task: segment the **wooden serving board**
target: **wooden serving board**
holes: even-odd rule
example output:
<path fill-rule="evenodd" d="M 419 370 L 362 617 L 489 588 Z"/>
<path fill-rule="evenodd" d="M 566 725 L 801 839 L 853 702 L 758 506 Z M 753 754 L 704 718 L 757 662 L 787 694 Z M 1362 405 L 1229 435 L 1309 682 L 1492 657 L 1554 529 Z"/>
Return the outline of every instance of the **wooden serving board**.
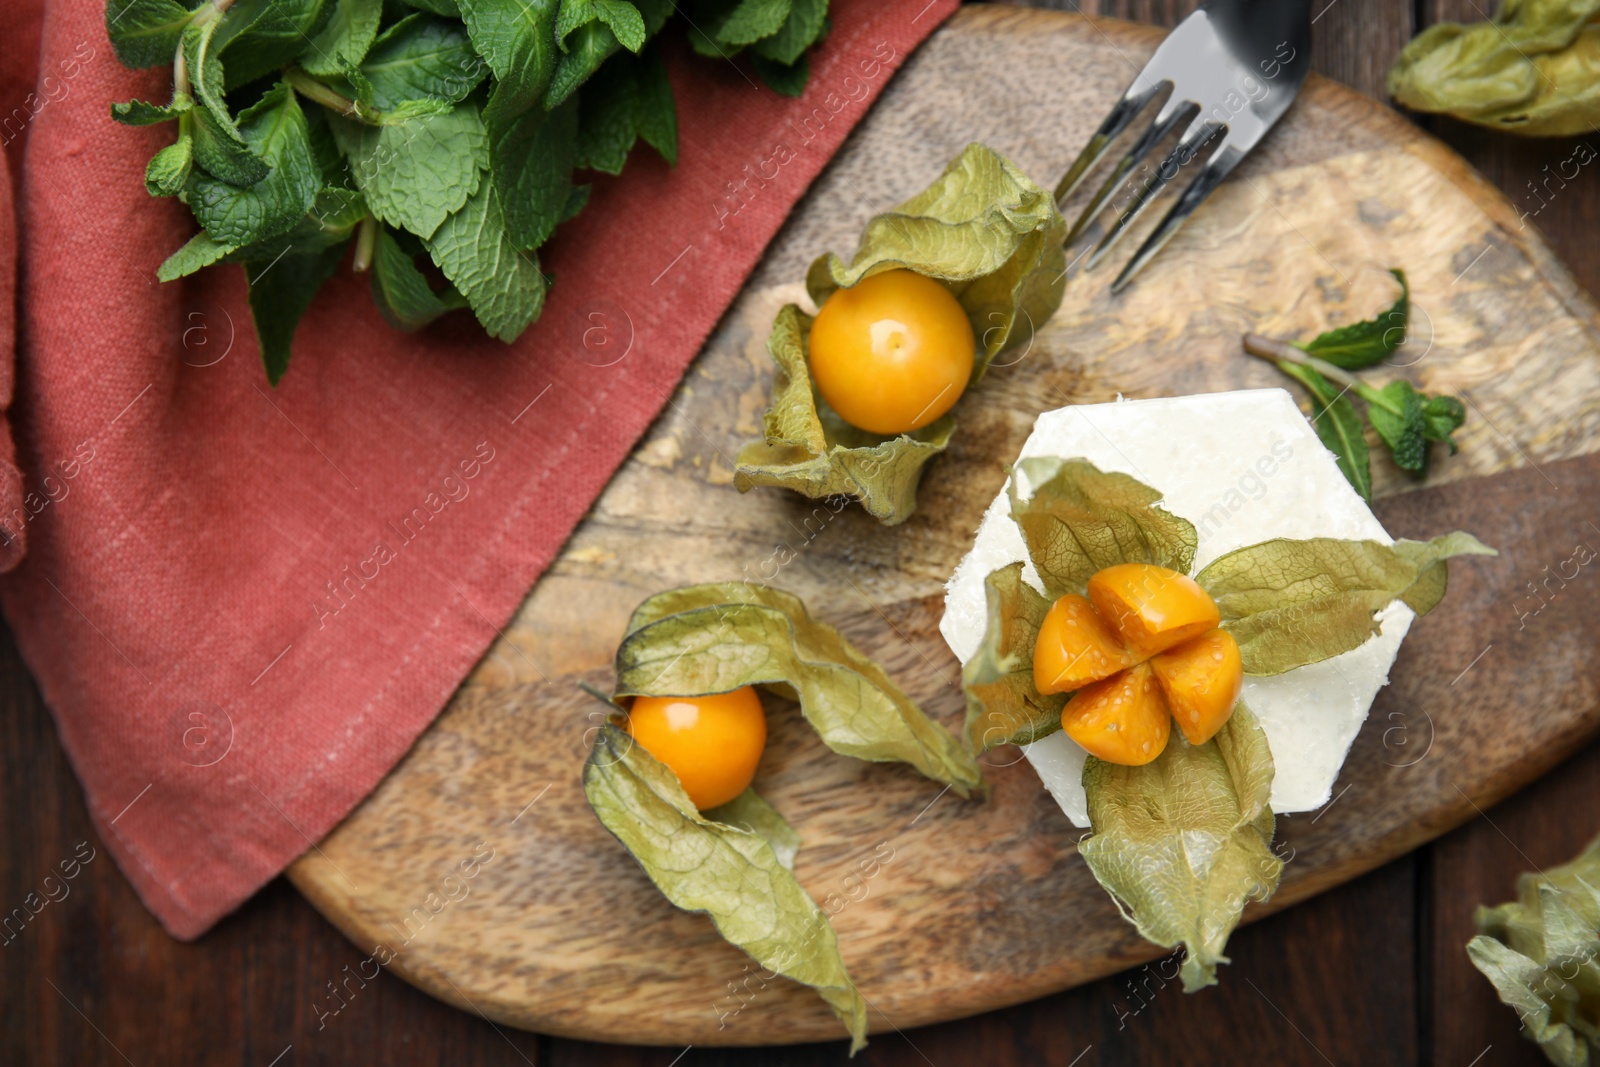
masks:
<path fill-rule="evenodd" d="M 1314 76 L 1281 126 L 1121 299 L 1110 298 L 1106 270 L 1074 279 L 1061 311 L 1023 356 L 996 370 L 960 404 L 954 446 L 928 468 L 914 519 L 886 530 L 852 507 L 837 514 L 782 491 L 734 492 L 731 457 L 759 428 L 770 379 L 765 330 L 820 251 L 850 252 L 865 220 L 925 185 L 968 140 L 983 139 L 1050 186 L 1161 36 L 1149 28 L 1040 11 L 966 7 L 914 57 L 799 208 L 653 428 L 452 704 L 371 797 L 290 871 L 295 884 L 366 953 L 383 945 L 390 969 L 446 1000 L 511 1026 L 604 1041 L 695 1045 L 780 1043 L 838 1038 L 842 1028 L 812 992 L 780 980 L 763 985 L 705 918 L 673 910 L 587 809 L 579 778 L 590 731 L 603 710 L 575 684 L 609 685 L 609 662 L 630 609 L 648 594 L 689 582 L 759 577 L 797 593 L 879 660 L 935 716 L 955 728 L 962 714 L 958 664 L 937 634 L 943 586 L 1039 411 L 1067 404 L 1286 384 L 1271 368 L 1239 351 L 1245 330 L 1296 336 L 1367 315 L 1389 299 L 1383 268 L 1403 266 L 1412 278 L 1415 328 L 1393 371 L 1469 400 L 1460 456 L 1438 457 L 1426 489 L 1375 458 L 1379 516 L 1396 537 L 1471 529 L 1503 555 L 1455 567 L 1445 609 L 1414 626 L 1327 807 L 1278 821 L 1286 877 L 1264 915 L 1355 876 L 1457 825 L 1550 767 L 1598 729 L 1600 621 L 1580 608 L 1599 519 L 1600 340 L 1596 312 L 1509 204 L 1456 156 L 1374 101 Z M 879 1031 L 927 1024 L 1031 999 L 1157 955 L 1118 914 L 1075 851 L 1078 837 L 1013 749 L 988 755 L 989 798 L 964 802 L 906 769 L 830 755 L 782 702 L 768 702 L 773 734 L 756 783 L 805 837 L 795 873 L 833 915 L 842 950 Z"/>

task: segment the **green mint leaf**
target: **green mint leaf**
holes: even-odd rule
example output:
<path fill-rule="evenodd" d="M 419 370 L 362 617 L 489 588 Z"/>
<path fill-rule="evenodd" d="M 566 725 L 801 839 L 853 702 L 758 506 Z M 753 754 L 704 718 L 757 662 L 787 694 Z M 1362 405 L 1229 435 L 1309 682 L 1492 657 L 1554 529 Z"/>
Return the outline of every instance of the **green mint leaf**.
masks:
<path fill-rule="evenodd" d="M 218 20 L 213 20 L 202 26 L 191 26 L 183 31 L 183 52 L 197 106 L 193 112 L 194 158 L 197 164 L 218 179 L 239 186 L 250 186 L 266 177 L 271 168 L 245 142 L 223 97 L 223 70 L 213 47 Z"/>
<path fill-rule="evenodd" d="M 378 114 L 379 125 L 404 125 L 415 119 L 448 114 L 452 109 L 452 105 L 442 100 L 429 98 L 401 101 L 389 110 Z"/>
<path fill-rule="evenodd" d="M 610 26 L 598 20 L 585 23 L 574 30 L 566 45 L 568 51 L 560 58 L 545 95 L 545 107 L 552 110 L 565 101 L 600 68 L 604 61 L 616 52 L 621 46 Z"/>
<path fill-rule="evenodd" d="M 1370 502 L 1372 493 L 1369 452 L 1361 421 L 1349 397 L 1310 366 L 1285 360 L 1274 360 L 1276 366 L 1284 373 L 1300 382 L 1311 395 L 1311 422 L 1324 446 L 1334 455 L 1340 470 L 1363 499 Z"/>
<path fill-rule="evenodd" d="M 531 254 L 520 253 L 507 234 L 500 201 L 492 183 L 485 180 L 462 208 L 443 221 L 425 243 L 436 265 L 468 301 L 480 323 L 490 335 L 508 343 L 516 339 L 541 312 L 547 284 Z"/>
<path fill-rule="evenodd" d="M 625 0 L 561 0 L 559 15 L 555 27 L 556 39 L 564 49 L 571 34 L 580 27 L 595 21 L 602 22 L 612 30 L 619 43 L 630 51 L 637 53 L 646 40 L 646 28 L 644 19 L 638 8 Z"/>
<path fill-rule="evenodd" d="M 1397 467 L 1419 476 L 1425 471 L 1427 456 L 1427 424 L 1423 408 L 1423 398 L 1407 380 L 1399 379 L 1380 389 L 1364 387 L 1359 391 L 1368 404 L 1368 419 L 1390 451 Z"/>
<path fill-rule="evenodd" d="M 528 106 L 544 92 L 556 67 L 558 52 L 555 42 L 554 25 L 559 0 L 462 0 L 462 14 L 474 47 L 485 59 L 499 83 L 496 92 L 512 92 Z"/>
<path fill-rule="evenodd" d="M 678 153 L 678 118 L 660 49 L 651 47 L 636 59 L 625 57 L 605 64 L 584 89 L 579 113 L 577 167 L 620 175 L 636 140 L 643 135 L 669 163 L 676 162 Z"/>
<path fill-rule="evenodd" d="M 1391 546 L 1368 540 L 1310 539 L 1276 539 L 1235 550 L 1210 563 L 1195 579 L 1217 602 L 1223 625 L 1238 641 L 1246 675 L 1273 675 L 1327 659 L 1359 647 L 1379 630 L 1375 615 L 1399 599 L 1420 615 L 1434 608 L 1446 589 L 1446 560 L 1457 555 L 1496 555 L 1470 535 L 1458 532 L 1426 542 L 1400 541 Z"/>
<path fill-rule="evenodd" d="M 587 86 L 580 98 L 575 163 L 577 167 L 595 170 L 614 175 L 620 174 L 637 137 L 637 111 L 639 90 L 634 63 L 625 57 L 604 65 Z"/>
<path fill-rule="evenodd" d="M 336 89 L 343 90 L 342 94 L 353 99 L 364 108 L 378 110 L 376 91 L 366 75 L 357 64 L 344 63 L 338 77 L 331 80 Z M 389 101 L 391 109 L 401 102 Z M 407 100 L 402 103 L 410 104 L 416 101 Z M 392 121 L 393 116 L 384 116 Z"/>
<path fill-rule="evenodd" d="M 488 164 L 488 138 L 476 107 L 468 101 L 443 114 L 422 115 L 403 123 L 372 127 L 337 118 L 330 119 L 331 128 L 349 160 L 352 177 L 374 213 L 383 222 L 428 239 L 446 218 L 457 211 L 477 192 Z"/>
<path fill-rule="evenodd" d="M 1269 899 L 1279 883 L 1283 862 L 1271 849 L 1275 826 L 1269 803 L 1275 766 L 1264 734 L 1251 711 L 1240 701 L 1224 728 L 1211 740 L 1198 747 L 1175 735 L 1155 762 L 1139 767 L 1120 766 L 1089 757 L 1083 776 L 1093 834 L 1078 847 L 1093 874 L 1144 938 L 1166 948 L 1186 947 L 1180 974 L 1187 993 L 1216 983 L 1216 964 L 1226 962 L 1225 945 L 1248 901 Z"/>
<path fill-rule="evenodd" d="M 1008 484 L 1011 513 L 1027 545 L 1029 554 L 1051 602 L 1066 594 L 1083 594 L 1089 577 L 1107 567 L 1128 562 L 1150 563 L 1186 574 L 1192 569 L 1198 536 L 1192 523 L 1157 506 L 1163 494 L 1126 474 L 1101 471 L 1086 460 L 1036 457 L 1020 460 Z M 1026 501 L 1020 498 L 1019 476 L 1033 489 Z"/>
<path fill-rule="evenodd" d="M 484 115 L 490 139 L 490 177 L 504 210 L 506 230 L 514 246 L 528 251 L 536 248 L 544 242 L 564 218 L 571 194 L 571 177 L 577 148 L 579 101 L 572 99 L 548 112 L 501 82 L 492 95 Z"/>
<path fill-rule="evenodd" d="M 543 243 L 563 217 L 570 195 L 570 178 L 576 134 L 576 101 L 547 112 L 540 101 L 558 64 L 553 26 L 559 0 L 507 3 L 502 0 L 464 0 L 463 14 L 474 45 L 487 61 L 497 78 L 483 115 L 489 142 L 489 173 L 505 212 L 507 230 L 517 248 L 532 249 Z"/>
<path fill-rule="evenodd" d="M 787 18 L 776 33 L 753 43 L 752 50 L 755 55 L 784 66 L 793 66 L 822 33 L 827 21 L 828 0 L 792 0 Z"/>
<path fill-rule="evenodd" d="M 842 495 L 857 499 L 865 510 L 888 526 L 902 522 L 916 510 L 916 488 L 926 463 L 947 448 L 956 421 L 948 414 L 918 430 L 892 438 L 869 434 L 843 422 L 812 389 L 805 349 L 812 319 L 794 305 L 787 305 L 778 312 L 767 346 L 777 367 L 772 388 L 772 403 L 764 417 L 765 438 L 742 446 L 736 458 L 735 487 L 742 493 L 759 486 L 786 488 L 816 500 Z"/>
<path fill-rule="evenodd" d="M 313 206 L 323 181 L 310 147 L 305 119 L 292 90 L 282 81 L 240 116 L 239 128 L 251 150 L 269 163 L 272 169 L 263 180 L 243 188 L 199 172 L 193 176 L 188 196 L 189 205 L 199 223 L 220 242 L 237 248 L 292 229 Z"/>
<path fill-rule="evenodd" d="M 175 0 L 108 0 L 105 11 L 106 28 L 115 53 L 123 65 L 134 69 L 164 66 L 172 62 L 182 35 L 195 13 Z"/>
<path fill-rule="evenodd" d="M 652 47 L 643 52 L 635 68 L 637 83 L 634 118 L 638 135 L 659 152 L 669 165 L 675 165 L 678 157 L 678 131 L 676 107 L 672 89 L 659 47 Z"/>
<path fill-rule="evenodd" d="M 1017 562 L 993 572 L 985 578 L 987 620 L 985 634 L 975 654 L 967 662 L 963 670 L 963 688 L 967 706 L 966 731 L 969 746 L 980 753 L 1003 744 L 1029 744 L 1061 729 L 1061 712 L 1069 694 L 1042 695 L 1036 690 L 1032 669 L 1034 650 L 1041 625 L 1052 604 L 1022 579 L 1023 563 Z"/>
<path fill-rule="evenodd" d="M 461 7 L 457 0 L 400 0 L 400 2 L 412 8 L 447 17 L 461 18 L 462 13 Z M 503 0 L 503 2 L 517 3 L 519 0 Z"/>
<path fill-rule="evenodd" d="M 614 835 L 671 903 L 686 911 L 706 913 L 724 938 L 751 956 L 770 973 L 780 974 L 815 989 L 845 1024 L 852 1037 L 852 1052 L 866 1044 L 866 1005 L 845 968 L 835 934 L 825 914 L 798 883 L 761 832 L 715 821 L 696 810 L 675 775 L 615 725 L 603 725 L 583 771 L 584 791 L 599 821 Z"/>
<path fill-rule="evenodd" d="M 145 178 L 146 191 L 152 196 L 161 197 L 177 196 L 184 190 L 190 180 L 193 158 L 193 142 L 189 131 L 182 131 L 177 141 L 156 153 L 148 163 Z"/>
<path fill-rule="evenodd" d="M 733 46 L 723 46 L 697 25 L 691 25 L 686 35 L 693 50 L 697 55 L 711 59 L 732 59 L 743 50 Z"/>
<path fill-rule="evenodd" d="M 382 0 L 337 0 L 328 21 L 300 57 L 300 66 L 313 75 L 328 77 L 340 75 L 347 65 L 359 65 L 366 56 L 377 37 L 383 11 Z"/>
<path fill-rule="evenodd" d="M 274 262 L 245 263 L 250 303 L 267 378 L 274 387 L 286 371 L 290 359 L 292 339 L 298 323 L 324 281 L 333 273 L 344 253 L 344 246 L 337 245 L 310 255 L 285 255 Z"/>
<path fill-rule="evenodd" d="M 1365 368 L 1383 361 L 1405 340 L 1409 317 L 1409 286 L 1403 270 L 1391 269 L 1391 273 L 1401 285 L 1401 295 L 1387 311 L 1370 320 L 1349 325 L 1322 334 L 1301 348 L 1333 365 L 1350 370 Z"/>
<path fill-rule="evenodd" d="M 405 251 L 386 228 L 379 228 L 372 266 L 372 289 L 374 300 L 385 319 L 395 328 L 405 331 L 413 331 L 427 325 L 448 311 L 467 306 L 467 302 L 453 286 L 442 292 L 434 291 L 410 254 Z"/>
<path fill-rule="evenodd" d="M 312 226 L 319 233 L 333 235 L 324 238 L 324 243 L 332 243 L 336 240 L 348 236 L 369 212 L 363 197 L 354 190 L 341 186 L 325 186 L 318 194 L 315 203 L 304 221 L 302 233 L 307 240 L 313 240 Z"/>
<path fill-rule="evenodd" d="M 194 273 L 223 259 L 232 249 L 227 245 L 218 242 L 209 234 L 202 230 L 161 264 L 157 272 L 158 280 L 168 282 Z"/>
<path fill-rule="evenodd" d="M 861 653 L 832 626 L 811 617 L 800 599 L 781 590 L 738 582 L 692 586 L 652 596 L 635 609 L 616 657 L 617 695 L 695 695 L 726 692 L 747 685 L 762 685 L 799 702 L 803 716 L 830 749 L 840 754 L 868 761 L 906 763 L 931 779 L 948 784 L 963 797 L 981 784 L 981 774 L 972 755 L 951 733 L 933 721 L 890 679 L 881 666 Z"/>
<path fill-rule="evenodd" d="M 160 105 L 138 100 L 134 100 L 123 103 L 114 103 L 110 109 L 114 121 L 131 126 L 147 126 L 177 119 L 192 110 L 193 102 L 191 98 L 185 97 L 174 101 L 171 105 Z"/>
<path fill-rule="evenodd" d="M 571 188 L 559 222 L 566 222 L 577 216 L 587 204 L 592 188 L 590 184 L 582 184 Z"/>
<path fill-rule="evenodd" d="M 736 6 L 713 25 L 709 32 L 719 44 L 738 48 L 749 45 L 778 33 L 790 15 L 792 0 L 741 0 Z"/>
<path fill-rule="evenodd" d="M 809 78 L 809 58 L 803 54 L 793 65 L 785 65 L 758 55 L 752 59 L 752 66 L 758 76 L 765 85 L 782 96 L 793 98 L 799 97 L 803 93 Z"/>
<path fill-rule="evenodd" d="M 226 71 L 226 86 L 229 91 L 274 73 L 307 50 L 327 19 L 330 5 L 323 0 L 239 0 L 221 17 L 216 46 Z"/>
<path fill-rule="evenodd" d="M 633 0 L 633 6 L 638 9 L 644 21 L 647 38 L 653 37 L 659 32 L 670 16 L 679 10 L 674 0 Z"/>
<path fill-rule="evenodd" d="M 968 315 L 979 349 L 972 382 L 979 381 L 996 354 L 1026 342 L 1060 305 L 1064 293 L 1066 264 L 1063 246 L 1067 228 L 1051 194 L 1036 185 L 1008 159 L 979 143 L 968 145 L 932 185 L 895 208 L 870 220 L 849 266 L 832 254 L 818 258 L 807 272 L 807 289 L 819 308 L 835 289 L 852 286 L 868 275 L 900 266 L 945 282 Z"/>
<path fill-rule="evenodd" d="M 313 107 L 308 110 L 301 108 L 307 124 L 308 138 L 314 158 L 323 177 L 325 186 L 350 186 L 349 166 L 335 139 L 329 124 L 328 113 L 323 107 Z"/>
<path fill-rule="evenodd" d="M 798 850 L 802 842 L 799 834 L 774 807 L 753 790 L 748 788 L 732 801 L 702 813 L 708 819 L 757 834 L 768 842 L 780 864 L 785 868 L 792 871 Z"/>
<path fill-rule="evenodd" d="M 487 63 L 473 50 L 466 28 L 459 22 L 417 13 L 397 23 L 379 37 L 359 69 L 369 85 L 372 105 L 382 110 L 390 110 L 404 100 L 431 99 L 453 104 L 467 96 L 489 73 Z"/>
<path fill-rule="evenodd" d="M 225 257 L 226 262 L 270 262 L 282 255 L 308 255 L 329 247 L 346 243 L 369 212 L 360 194 L 342 187 L 324 187 L 317 195 L 316 201 L 302 219 L 290 230 L 231 251 Z"/>
<path fill-rule="evenodd" d="M 1461 400 L 1455 397 L 1446 395 L 1428 396 L 1423 405 L 1426 437 L 1430 441 L 1447 443 L 1452 455 L 1457 452 L 1458 446 L 1452 435 L 1465 422 L 1466 410 Z"/>

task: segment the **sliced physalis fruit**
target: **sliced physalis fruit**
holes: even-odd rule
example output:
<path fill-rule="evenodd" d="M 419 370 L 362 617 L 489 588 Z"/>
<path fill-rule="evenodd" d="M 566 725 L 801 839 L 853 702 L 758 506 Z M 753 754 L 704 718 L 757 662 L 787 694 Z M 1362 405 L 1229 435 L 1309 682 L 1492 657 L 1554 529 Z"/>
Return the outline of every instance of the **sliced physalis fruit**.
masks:
<path fill-rule="evenodd" d="M 932 423 L 952 407 L 966 387 L 974 369 L 975 339 L 965 311 L 947 288 L 929 277 L 901 268 L 867 276 L 853 286 L 836 290 L 822 304 L 808 337 L 811 375 L 823 398 L 844 421 L 869 432 L 889 436 L 910 432 Z"/>
<path fill-rule="evenodd" d="M 1106 624 L 1086 597 L 1070 594 L 1058 599 L 1044 618 L 1037 636 L 1033 661 L 1034 684 L 1039 693 L 1047 695 L 1075 690 L 1135 665 L 1136 659 L 1123 646 L 1117 635 Z"/>
<path fill-rule="evenodd" d="M 726 693 L 694 697 L 635 696 L 629 710 L 628 729 L 638 744 L 676 774 L 695 807 L 702 811 L 731 802 L 750 785 L 766 742 L 766 721 L 758 695 L 750 685 Z"/>
<path fill-rule="evenodd" d="M 1170 735 L 1171 715 L 1149 664 L 1140 664 L 1080 690 L 1069 700 L 1062 712 L 1063 731 L 1089 753 L 1109 762 L 1129 766 L 1139 766 L 1155 760 L 1166 747 Z"/>
<path fill-rule="evenodd" d="M 1242 660 L 1238 644 L 1226 630 L 1216 628 L 1153 657 L 1149 663 L 1165 696 L 1173 718 L 1189 742 L 1198 745 L 1210 740 L 1228 720 L 1239 697 L 1243 681 Z"/>
<path fill-rule="evenodd" d="M 1076 691 L 1062 710 L 1062 729 L 1090 753 L 1109 762 L 1138 767 L 1160 756 L 1169 736 L 1173 718 L 1191 744 L 1208 742 L 1230 718 L 1243 686 L 1241 650 L 1233 636 L 1217 627 L 1221 616 L 1213 599 L 1196 582 L 1176 571 L 1150 564 L 1118 564 L 1098 571 L 1087 582 L 1088 597 L 1066 594 L 1053 603 L 1038 630 L 1033 659 L 1033 685 L 1041 695 Z"/>
<path fill-rule="evenodd" d="M 1087 581 L 1087 597 L 1138 660 L 1143 660 L 1217 627 L 1221 618 L 1215 601 L 1196 581 L 1178 572 L 1155 564 L 1127 563 L 1101 569 Z"/>

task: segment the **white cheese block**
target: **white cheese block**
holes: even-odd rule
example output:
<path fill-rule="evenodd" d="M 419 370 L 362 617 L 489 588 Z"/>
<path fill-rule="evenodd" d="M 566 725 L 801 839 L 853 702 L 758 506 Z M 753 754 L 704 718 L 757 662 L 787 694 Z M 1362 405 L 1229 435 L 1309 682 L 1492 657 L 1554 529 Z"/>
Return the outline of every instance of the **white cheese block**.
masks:
<path fill-rule="evenodd" d="M 1127 473 L 1164 494 L 1163 508 L 1194 523 L 1198 531 L 1197 570 L 1231 550 L 1275 538 L 1335 537 L 1393 542 L 1348 482 L 1286 390 L 1270 389 L 1066 407 L 1041 414 L 1020 455 L 1087 459 L 1102 470 Z M 1398 601 L 1379 615 L 1381 632 L 1348 653 L 1273 677 L 1246 677 L 1242 696 L 1264 728 L 1276 764 L 1271 806 L 1280 813 L 1312 810 L 1327 802 L 1346 755 L 1390 669 L 1414 614 Z M 996 569 L 1028 558 L 1004 489 L 986 512 L 971 549 L 949 581 L 940 632 L 963 664 L 976 652 L 986 627 L 985 577 Z M 1080 828 L 1089 826 L 1081 777 L 1086 752 L 1060 731 L 1025 748 L 1026 755 L 1070 820 Z M 1023 579 L 1043 591 L 1031 562 L 1024 568 Z M 1018 489 L 1025 500 L 1032 488 L 1023 484 Z"/>

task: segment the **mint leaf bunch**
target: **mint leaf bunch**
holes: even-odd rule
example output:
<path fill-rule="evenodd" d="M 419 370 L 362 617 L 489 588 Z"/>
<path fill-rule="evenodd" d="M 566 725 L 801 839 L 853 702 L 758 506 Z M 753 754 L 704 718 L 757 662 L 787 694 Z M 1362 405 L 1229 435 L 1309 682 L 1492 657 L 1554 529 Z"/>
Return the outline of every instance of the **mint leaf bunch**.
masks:
<path fill-rule="evenodd" d="M 1364 401 L 1367 420 L 1397 466 L 1419 480 L 1426 475 L 1431 443 L 1444 443 L 1453 455 L 1459 448 L 1451 435 L 1465 422 L 1465 406 L 1454 396 L 1425 394 L 1403 378 L 1378 387 L 1351 373 L 1384 362 L 1405 340 L 1409 317 L 1409 287 L 1403 270 L 1391 269 L 1402 293 L 1388 310 L 1372 319 L 1328 331 L 1303 346 L 1250 333 L 1243 338 L 1246 352 L 1269 360 L 1304 387 L 1312 398 L 1312 423 L 1323 443 L 1334 455 L 1342 472 L 1364 499 L 1371 501 L 1370 453 L 1364 425 L 1351 396 Z"/>
<path fill-rule="evenodd" d="M 135 100 L 111 106 L 115 120 L 135 127 L 173 123 L 176 138 L 151 158 L 144 181 L 151 196 L 180 198 L 202 229 L 162 264 L 157 275 L 167 282 L 221 262 L 243 264 L 267 377 L 275 385 L 287 369 L 295 327 L 324 281 L 349 257 L 351 270 L 370 273 L 373 298 L 384 318 L 399 330 L 415 330 L 453 309 L 470 308 L 489 335 L 510 343 L 540 316 L 549 281 L 538 265 L 537 250 L 588 201 L 582 171 L 618 174 L 640 139 L 671 163 L 677 162 L 677 113 L 657 38 L 677 6 L 665 0 L 106 0 L 107 31 L 120 61 L 132 69 L 172 65 L 174 90 L 166 103 Z M 825 33 L 827 0 L 707 0 L 686 16 L 695 50 L 730 56 L 748 48 L 757 74 L 778 91 L 796 95 L 805 84 L 805 51 Z"/>

